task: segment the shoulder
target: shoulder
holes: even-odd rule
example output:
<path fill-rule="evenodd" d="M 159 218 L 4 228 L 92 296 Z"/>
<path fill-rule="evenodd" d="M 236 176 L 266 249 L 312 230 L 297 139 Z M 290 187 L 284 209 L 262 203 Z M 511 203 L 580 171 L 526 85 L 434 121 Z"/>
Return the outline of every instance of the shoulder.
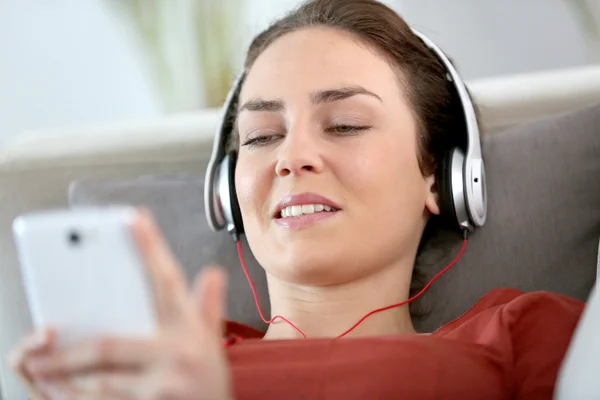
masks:
<path fill-rule="evenodd" d="M 461 330 L 468 326 L 474 325 L 473 328 L 481 327 L 481 324 L 496 323 L 506 328 L 515 328 L 535 325 L 536 330 L 542 329 L 542 325 L 552 325 L 561 320 L 573 328 L 579 318 L 584 307 L 584 302 L 564 295 L 543 291 L 531 292 L 527 293 L 516 289 L 495 289 L 489 292 L 478 301 L 466 312 L 458 318 L 444 325 L 435 332 L 436 335 L 445 336 L 457 330 Z"/>
<path fill-rule="evenodd" d="M 517 398 L 536 399 L 551 395 L 560 365 L 583 310 L 584 302 L 562 295 L 543 291 L 526 293 L 511 289 L 492 290 L 482 298 L 468 311 L 462 316 L 438 329 L 434 334 L 439 337 L 480 345 L 497 353 L 511 368 Z"/>
<path fill-rule="evenodd" d="M 462 316 L 440 328 L 434 335 L 463 342 L 475 343 L 493 351 L 509 365 L 515 399 L 547 399 L 552 397 L 557 374 L 584 307 L 584 302 L 562 295 L 543 291 L 527 293 L 511 289 L 492 290 Z"/>

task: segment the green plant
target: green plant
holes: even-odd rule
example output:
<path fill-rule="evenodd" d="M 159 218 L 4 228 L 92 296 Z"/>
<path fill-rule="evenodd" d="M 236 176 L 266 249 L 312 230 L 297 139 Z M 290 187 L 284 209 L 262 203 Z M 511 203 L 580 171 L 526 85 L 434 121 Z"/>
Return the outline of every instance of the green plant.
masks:
<path fill-rule="evenodd" d="M 236 40 L 240 32 L 238 28 L 242 22 L 244 0 L 111 0 L 113 4 L 131 22 L 143 44 L 145 55 L 150 64 L 166 108 L 170 111 L 203 107 L 217 107 L 222 104 L 236 70 Z"/>
<path fill-rule="evenodd" d="M 581 31 L 587 43 L 589 51 L 589 56 L 593 59 L 590 61 L 600 61 L 600 5 L 594 2 L 598 0 L 564 0 L 566 5 L 570 10 L 578 24 Z"/>

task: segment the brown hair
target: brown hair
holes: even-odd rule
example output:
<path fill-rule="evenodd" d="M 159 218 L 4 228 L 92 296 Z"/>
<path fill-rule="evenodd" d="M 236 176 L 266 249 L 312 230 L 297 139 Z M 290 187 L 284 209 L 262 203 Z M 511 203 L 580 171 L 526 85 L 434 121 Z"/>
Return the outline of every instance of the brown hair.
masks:
<path fill-rule="evenodd" d="M 303 28 L 319 26 L 342 30 L 353 34 L 358 40 L 371 47 L 383 57 L 397 73 L 400 88 L 404 91 L 412 107 L 418 128 L 418 158 L 421 171 L 424 176 L 437 173 L 442 158 L 452 146 L 463 145 L 466 135 L 452 135 L 453 132 L 464 132 L 464 118 L 458 96 L 452 84 L 446 79 L 446 69 L 437 58 L 412 31 L 405 21 L 394 11 L 385 5 L 375 0 L 313 0 L 305 3 L 295 10 L 273 24 L 255 38 L 249 47 L 244 67 L 246 71 L 250 70 L 256 60 L 266 48 L 279 38 L 287 34 Z M 413 274 L 411 289 L 411 295 L 420 290 L 424 284 L 417 261 Z M 430 221 L 418 249 L 420 253 L 432 230 L 433 220 Z M 416 311 L 414 302 L 410 304 L 412 317 L 424 315 L 423 311 Z M 231 135 L 234 142 L 228 148 L 237 148 L 237 135 Z"/>

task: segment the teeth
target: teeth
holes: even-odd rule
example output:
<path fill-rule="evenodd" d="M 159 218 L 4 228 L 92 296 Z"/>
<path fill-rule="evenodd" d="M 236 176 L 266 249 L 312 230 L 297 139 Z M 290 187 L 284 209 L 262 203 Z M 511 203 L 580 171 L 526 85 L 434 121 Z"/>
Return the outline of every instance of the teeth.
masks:
<path fill-rule="evenodd" d="M 288 206 L 281 210 L 280 214 L 281 218 L 296 217 L 303 215 L 326 211 L 336 211 L 331 207 L 320 204 L 308 204 L 306 205 L 300 205 Z"/>
<path fill-rule="evenodd" d="M 315 208 L 314 205 L 302 205 L 301 208 L 303 214 L 309 214 L 314 213 Z"/>

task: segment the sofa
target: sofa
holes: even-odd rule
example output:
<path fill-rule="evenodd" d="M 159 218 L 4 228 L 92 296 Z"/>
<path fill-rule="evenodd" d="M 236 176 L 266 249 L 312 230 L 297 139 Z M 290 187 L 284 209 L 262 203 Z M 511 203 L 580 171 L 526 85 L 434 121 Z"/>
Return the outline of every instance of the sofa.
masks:
<path fill-rule="evenodd" d="M 166 190 L 180 194 L 196 212 L 193 223 L 202 226 L 202 182 L 205 168 L 213 145 L 212 141 L 221 110 L 209 109 L 186 114 L 171 115 L 138 121 L 120 121 L 107 125 L 25 132 L 0 149 L 0 400 L 21 400 L 27 398 L 24 390 L 5 364 L 10 349 L 23 334 L 31 330 L 31 322 L 22 284 L 11 231 L 12 220 L 20 214 L 34 210 L 130 200 L 136 204 L 139 197 L 149 197 L 146 182 L 162 183 L 155 189 L 157 198 Z M 550 138 L 531 137 L 529 125 L 543 131 L 545 126 L 561 127 L 566 117 L 569 124 L 577 122 L 580 110 L 586 110 L 586 118 L 594 118 L 589 108 L 600 102 L 600 65 L 579 68 L 482 79 L 467 83 L 480 109 L 484 139 L 491 154 L 509 140 L 514 143 L 522 135 L 529 135 L 522 148 L 538 149 L 543 145 L 561 152 L 564 146 Z M 535 286 L 539 279 L 527 271 L 530 260 L 522 266 L 522 278 L 524 290 L 541 288 L 559 291 L 584 299 L 596 276 L 595 260 L 600 234 L 600 201 L 596 209 L 592 204 L 586 214 L 590 221 L 581 237 L 573 235 L 573 246 L 583 243 L 580 257 L 572 252 L 585 271 L 576 273 L 578 281 L 562 279 L 561 286 Z M 182 234 L 180 224 L 170 222 L 178 210 L 168 210 L 158 220 L 172 238 Z M 232 250 L 226 245 L 208 241 L 197 250 L 218 259 L 221 253 Z M 527 190 L 532 185 L 506 182 L 507 199 Z M 510 172 L 511 163 L 503 164 L 492 157 L 492 165 L 488 165 L 488 174 Z M 194 263 L 187 247 L 170 240 L 177 254 L 190 264 Z M 230 303 L 229 307 L 238 313 L 248 313 L 253 305 L 243 301 L 241 305 Z M 501 253 L 519 259 L 522 249 L 509 245 Z M 514 223 L 509 219 L 496 217 L 489 220 L 493 227 Z M 592 158 L 581 174 L 589 173 L 591 177 L 598 166 Z M 496 286 L 509 285 L 511 280 L 491 274 Z M 596 154 L 595 144 L 584 150 L 586 158 Z M 600 189 L 600 175 L 596 179 L 587 183 Z M 228 241 L 226 234 L 214 234 L 221 243 Z M 150 208 L 160 214 L 160 209 L 149 198 Z M 194 264 L 187 272 L 191 276 L 200 266 Z M 594 246 L 593 261 L 589 255 L 589 242 Z M 192 232 L 189 247 L 199 240 Z M 131 192 L 137 182 L 146 188 Z M 265 300 L 264 282 L 257 287 L 263 292 L 261 299 Z M 564 130 L 563 139 L 572 134 L 569 128 Z M 234 254 L 223 263 L 236 262 Z M 232 271 L 236 279 L 243 280 L 241 274 Z M 494 241 L 490 245 L 497 249 L 503 248 Z M 504 192 L 497 188 L 494 195 L 499 196 Z M 554 247 L 549 241 L 539 245 Z M 565 235 L 578 229 L 565 230 Z M 483 240 L 474 235 L 473 241 Z M 526 227 L 517 231 L 524 234 Z M 577 151 L 568 149 L 569 155 Z"/>

